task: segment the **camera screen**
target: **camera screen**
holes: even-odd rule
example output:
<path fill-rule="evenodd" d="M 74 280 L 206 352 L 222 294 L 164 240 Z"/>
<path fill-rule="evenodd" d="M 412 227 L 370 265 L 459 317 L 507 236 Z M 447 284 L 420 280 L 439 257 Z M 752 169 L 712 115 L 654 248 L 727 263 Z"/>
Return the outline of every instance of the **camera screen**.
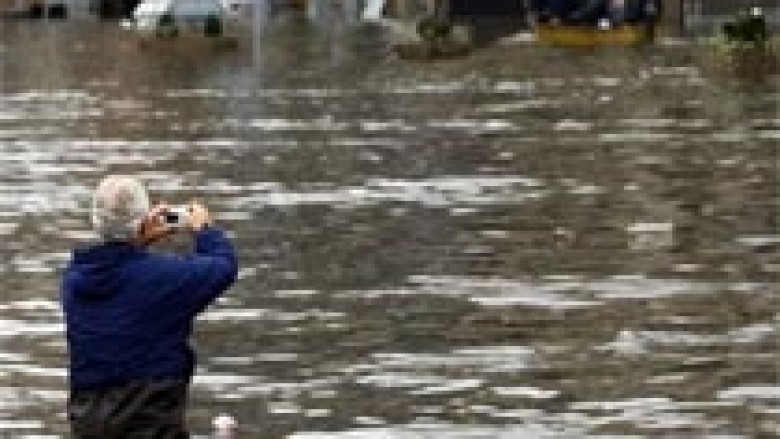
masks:
<path fill-rule="evenodd" d="M 164 214 L 164 219 L 165 223 L 170 224 L 177 224 L 179 223 L 181 219 L 179 213 L 175 212 L 168 212 Z"/>

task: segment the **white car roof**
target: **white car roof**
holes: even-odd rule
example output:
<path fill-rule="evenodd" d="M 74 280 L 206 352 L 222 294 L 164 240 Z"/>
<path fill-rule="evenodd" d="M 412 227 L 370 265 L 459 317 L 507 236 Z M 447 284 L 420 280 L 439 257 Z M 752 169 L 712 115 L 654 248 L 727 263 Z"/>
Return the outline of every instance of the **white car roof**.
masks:
<path fill-rule="evenodd" d="M 223 13 L 223 9 L 218 0 L 146 0 L 137 6 L 133 14 L 136 18 L 143 16 L 156 16 L 170 13 L 174 16 L 181 17 L 197 17 Z"/>

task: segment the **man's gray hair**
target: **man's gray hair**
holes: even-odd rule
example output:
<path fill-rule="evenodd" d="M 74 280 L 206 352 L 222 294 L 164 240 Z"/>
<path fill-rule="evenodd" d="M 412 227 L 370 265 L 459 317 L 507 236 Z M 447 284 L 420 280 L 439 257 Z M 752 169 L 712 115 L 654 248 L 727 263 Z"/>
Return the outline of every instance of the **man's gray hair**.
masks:
<path fill-rule="evenodd" d="M 104 241 L 129 241 L 135 238 L 145 217 L 151 208 L 148 194 L 143 184 L 134 178 L 125 176 L 110 176 L 103 179 L 95 190 L 92 201 L 91 216 L 93 228 Z"/>

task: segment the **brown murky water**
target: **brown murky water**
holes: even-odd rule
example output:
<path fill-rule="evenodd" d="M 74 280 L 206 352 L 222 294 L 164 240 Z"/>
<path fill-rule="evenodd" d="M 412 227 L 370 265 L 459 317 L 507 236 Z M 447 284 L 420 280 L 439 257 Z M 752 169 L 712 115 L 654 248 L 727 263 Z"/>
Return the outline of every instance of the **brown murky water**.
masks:
<path fill-rule="evenodd" d="M 113 24 L 0 22 L 0 377 L 0 437 L 67 437 L 63 413 L 66 383 L 62 319 L 57 304 L 57 277 L 70 248 L 87 237 L 86 215 L 91 187 L 107 172 L 141 175 L 156 197 L 176 202 L 195 195 L 206 199 L 235 237 L 241 257 L 241 279 L 228 296 L 201 318 L 197 339 L 201 359 L 190 412 L 194 431 L 207 435 L 212 416 L 232 412 L 241 425 L 241 437 L 312 439 L 640 438 L 767 438 L 780 436 L 780 347 L 778 142 L 780 129 L 778 76 L 739 77 L 715 65 L 702 47 L 680 44 L 628 50 L 571 51 L 524 44 L 488 48 L 460 61 L 408 64 L 394 58 L 382 30 L 306 29 L 301 23 L 281 23 L 264 31 L 257 42 L 231 51 L 189 47 L 141 49 Z"/>

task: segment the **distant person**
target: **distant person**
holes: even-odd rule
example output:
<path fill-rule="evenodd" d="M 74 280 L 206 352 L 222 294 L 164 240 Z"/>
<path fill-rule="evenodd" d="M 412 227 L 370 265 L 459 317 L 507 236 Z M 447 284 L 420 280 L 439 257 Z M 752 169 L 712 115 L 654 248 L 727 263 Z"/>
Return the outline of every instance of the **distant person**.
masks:
<path fill-rule="evenodd" d="M 70 396 L 68 403 L 68 415 L 74 439 L 181 439 L 189 437 L 185 423 L 185 410 L 189 384 L 194 371 L 195 355 L 188 342 L 196 315 L 202 311 L 233 283 L 237 274 L 237 263 L 234 249 L 224 233 L 213 225 L 208 209 L 199 203 L 192 203 L 175 218 L 174 210 L 165 205 L 151 207 L 145 188 L 134 178 L 113 176 L 103 180 L 94 192 L 92 206 L 92 224 L 100 238 L 94 245 L 75 250 L 63 276 L 61 287 L 61 300 L 65 316 L 69 361 Z M 194 251 L 189 256 L 151 252 L 149 245 L 178 229 L 190 231 L 194 241 Z"/>

